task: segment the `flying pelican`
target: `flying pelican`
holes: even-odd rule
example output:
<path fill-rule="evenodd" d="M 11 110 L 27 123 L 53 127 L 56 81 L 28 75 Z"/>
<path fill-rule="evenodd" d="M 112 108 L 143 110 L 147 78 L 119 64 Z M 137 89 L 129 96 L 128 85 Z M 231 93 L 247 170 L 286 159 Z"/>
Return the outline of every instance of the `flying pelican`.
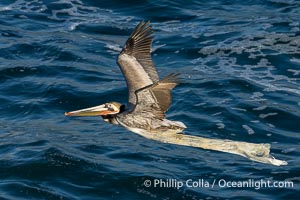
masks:
<path fill-rule="evenodd" d="M 117 62 L 126 80 L 128 91 L 128 108 L 123 104 L 116 102 L 112 102 L 97 106 L 65 113 L 66 116 L 101 116 L 105 121 L 116 125 L 120 125 L 131 131 L 142 135 L 152 133 L 160 133 L 164 132 L 171 133 L 181 133 L 186 127 L 182 122 L 172 121 L 165 118 L 165 113 L 170 107 L 172 98 L 171 95 L 171 90 L 179 83 L 178 74 L 173 73 L 160 80 L 156 69 L 151 57 L 151 52 L 152 36 L 153 30 L 150 25 L 149 21 L 145 22 L 141 21 L 136 27 L 126 42 L 118 57 Z"/>
<path fill-rule="evenodd" d="M 151 57 L 151 52 L 152 36 L 153 31 L 148 20 L 145 24 L 142 20 L 136 27 L 125 44 L 118 57 L 117 62 L 125 78 L 128 89 L 128 101 L 127 108 L 123 104 L 115 102 L 106 103 L 98 106 L 64 113 L 67 116 L 101 116 L 105 121 L 116 125 L 120 125 L 131 131 L 147 138 L 167 143 L 208 149 L 235 154 L 245 157 L 258 162 L 266 163 L 278 166 L 287 164 L 286 161 L 276 159 L 269 154 L 270 150 L 270 144 L 259 144 L 235 141 L 227 140 L 205 138 L 191 135 L 181 134 L 186 127 L 182 122 L 169 120 L 165 118 L 165 113 L 171 105 L 171 91 L 179 82 L 179 74 L 173 73 L 160 80 L 158 74 Z"/>

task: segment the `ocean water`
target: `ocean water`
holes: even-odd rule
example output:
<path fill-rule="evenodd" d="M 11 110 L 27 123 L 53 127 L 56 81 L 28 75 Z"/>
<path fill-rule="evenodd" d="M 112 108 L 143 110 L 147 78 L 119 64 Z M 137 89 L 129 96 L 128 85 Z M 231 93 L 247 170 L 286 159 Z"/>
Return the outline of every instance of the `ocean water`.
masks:
<path fill-rule="evenodd" d="M 75 0 L 0 0 L 0 199 L 166 199 L 297 199 L 300 191 L 300 147 L 300 2 L 295 0 L 191 1 L 129 1 L 113 0 L 109 1 Z M 251 161 L 245 158 L 225 153 L 161 143 L 143 138 L 120 127 L 107 124 L 100 117 L 70 118 L 64 116 L 64 112 L 101 104 L 110 101 L 127 102 L 127 91 L 125 81 L 116 63 L 116 59 L 121 48 L 135 26 L 140 20 L 151 20 L 154 31 L 153 58 L 161 78 L 172 72 L 180 72 L 183 83 L 173 90 L 173 103 L 167 114 L 167 118 L 184 122 L 187 126 L 185 133 L 198 136 L 258 143 L 270 143 L 272 155 L 290 163 L 286 166 L 278 167 Z M 257 185 L 240 187 L 226 184 L 251 180 Z M 256 182 L 270 181 L 272 186 L 260 187 Z M 294 187 L 282 184 L 286 182 L 292 182 Z M 280 187 L 275 187 L 274 183 L 281 183 Z"/>

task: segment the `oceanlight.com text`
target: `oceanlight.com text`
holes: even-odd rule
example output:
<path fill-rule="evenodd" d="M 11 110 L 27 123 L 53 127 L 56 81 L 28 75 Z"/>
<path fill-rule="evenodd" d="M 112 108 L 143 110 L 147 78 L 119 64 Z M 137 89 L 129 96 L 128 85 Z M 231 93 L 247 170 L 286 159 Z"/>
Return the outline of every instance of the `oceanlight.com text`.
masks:
<path fill-rule="evenodd" d="M 144 181 L 144 186 L 146 187 L 163 188 L 174 188 L 179 189 L 183 187 L 192 188 L 216 188 L 214 187 L 223 188 L 252 188 L 256 190 L 258 190 L 264 188 L 293 188 L 295 184 L 291 181 L 276 181 L 272 180 L 260 179 L 254 180 L 256 179 L 238 180 L 228 180 L 220 178 L 221 179 L 214 179 L 210 180 L 202 179 L 189 179 L 185 180 L 169 179 L 154 179 L 152 180 L 148 179 Z"/>

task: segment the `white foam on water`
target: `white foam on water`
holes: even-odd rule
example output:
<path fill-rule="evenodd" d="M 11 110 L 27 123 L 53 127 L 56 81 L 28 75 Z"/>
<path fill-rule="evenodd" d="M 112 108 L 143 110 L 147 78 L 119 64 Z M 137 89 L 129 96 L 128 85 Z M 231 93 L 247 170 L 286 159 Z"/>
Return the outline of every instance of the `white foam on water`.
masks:
<path fill-rule="evenodd" d="M 298 76 L 300 74 L 300 70 L 288 69 L 287 70 L 288 72 L 292 72 L 294 76 Z M 300 62 L 299 61 L 299 63 L 300 63 Z"/>
<path fill-rule="evenodd" d="M 278 114 L 279 113 L 274 112 L 274 113 L 260 114 L 259 117 L 263 119 L 269 117 L 270 116 L 274 116 Z"/>
<path fill-rule="evenodd" d="M 260 111 L 266 109 L 268 107 L 265 105 L 261 105 L 263 106 L 260 106 L 252 109 L 255 110 Z"/>
<path fill-rule="evenodd" d="M 122 47 L 118 46 L 120 45 L 110 44 L 106 44 L 105 47 L 109 49 L 114 51 L 119 52 L 122 50 Z"/>
<path fill-rule="evenodd" d="M 282 69 L 278 70 L 278 67 L 282 68 L 285 66 L 274 66 L 267 56 L 276 56 L 292 54 L 300 54 L 300 37 L 290 33 L 283 34 L 281 33 L 263 33 L 265 34 L 256 35 L 255 37 L 260 39 L 256 39 L 253 37 L 245 37 L 230 43 L 226 42 L 221 42 L 217 45 L 205 46 L 199 50 L 199 54 L 205 55 L 193 60 L 190 62 L 200 68 L 205 68 L 206 72 L 210 74 L 214 74 L 221 71 L 229 76 L 241 78 L 263 87 L 265 91 L 283 91 L 295 94 L 300 95 L 300 77 L 292 77 L 299 75 L 299 70 L 288 68 L 286 72 L 292 72 L 291 76 L 282 73 Z M 240 54 L 248 55 L 247 62 L 246 64 L 240 64 L 239 57 Z M 217 61 L 217 66 L 209 67 L 208 63 Z M 292 61 L 298 62 L 297 58 Z M 254 64 L 249 64 L 250 61 Z"/>
<path fill-rule="evenodd" d="M 225 124 L 223 123 L 216 123 L 218 129 L 224 129 L 225 128 Z"/>
<path fill-rule="evenodd" d="M 242 125 L 242 127 L 246 130 L 249 135 L 251 135 L 255 133 L 255 132 L 252 128 L 247 125 Z"/>
<path fill-rule="evenodd" d="M 111 10 L 107 9 L 103 9 L 98 7 L 89 6 L 84 3 L 80 0 L 59 0 L 45 3 L 44 1 L 40 0 L 33 0 L 29 1 L 21 0 L 16 0 L 15 2 L 5 6 L 0 7 L 0 11 L 15 11 L 19 12 L 24 13 L 24 15 L 31 13 L 38 13 L 44 15 L 46 10 L 51 11 L 50 15 L 47 14 L 47 18 L 57 23 L 50 23 L 48 28 L 57 29 L 63 31 L 74 31 L 78 26 L 88 24 L 96 25 L 98 24 L 105 25 L 109 25 L 117 27 L 123 27 L 123 24 L 134 19 L 130 16 L 122 16 L 117 13 L 115 13 Z"/>
<path fill-rule="evenodd" d="M 40 13 L 46 10 L 47 8 L 47 6 L 42 2 L 44 1 L 38 0 L 25 1 L 23 0 L 16 0 L 16 1 L 9 5 L 8 6 L 0 7 L 0 11 L 6 11 L 13 10 L 25 12 L 36 13 Z"/>

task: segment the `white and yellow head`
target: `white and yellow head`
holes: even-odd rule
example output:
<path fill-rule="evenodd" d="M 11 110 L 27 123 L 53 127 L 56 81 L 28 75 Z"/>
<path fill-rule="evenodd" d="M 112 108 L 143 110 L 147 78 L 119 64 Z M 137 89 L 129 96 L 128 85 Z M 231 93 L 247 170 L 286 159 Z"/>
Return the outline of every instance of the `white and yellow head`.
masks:
<path fill-rule="evenodd" d="M 74 111 L 69 112 L 65 112 L 65 115 L 68 116 L 103 116 L 101 117 L 105 120 L 104 121 L 112 123 L 111 121 L 111 117 L 112 118 L 119 113 L 124 111 L 124 105 L 121 104 L 117 102 L 109 102 L 111 103 L 107 103 L 97 106 L 88 108 Z"/>

